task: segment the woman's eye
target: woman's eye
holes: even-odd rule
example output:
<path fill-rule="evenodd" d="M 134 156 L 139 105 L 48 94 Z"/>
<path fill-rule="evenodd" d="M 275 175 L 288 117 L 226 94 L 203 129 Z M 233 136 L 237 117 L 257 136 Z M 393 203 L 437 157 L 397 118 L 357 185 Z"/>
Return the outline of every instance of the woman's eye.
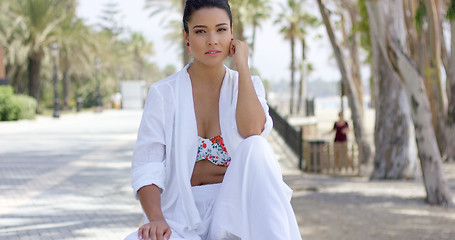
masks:
<path fill-rule="evenodd" d="M 195 33 L 198 34 L 206 32 L 203 30 L 196 30 Z"/>
<path fill-rule="evenodd" d="M 227 31 L 227 29 L 225 28 L 221 28 L 217 30 L 220 32 L 223 31 Z"/>

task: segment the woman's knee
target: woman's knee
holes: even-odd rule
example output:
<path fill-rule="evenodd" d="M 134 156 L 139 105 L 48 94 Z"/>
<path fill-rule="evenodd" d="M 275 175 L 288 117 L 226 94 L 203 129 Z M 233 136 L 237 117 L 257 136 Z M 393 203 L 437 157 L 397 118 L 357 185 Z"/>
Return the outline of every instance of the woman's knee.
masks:
<path fill-rule="evenodd" d="M 269 148 L 270 146 L 265 138 L 259 135 L 253 135 L 249 137 L 244 139 L 239 145 L 239 148 L 244 149 L 251 151 L 263 152 L 263 150 Z"/>
<path fill-rule="evenodd" d="M 236 152 L 237 156 L 236 157 L 243 160 L 248 162 L 248 164 L 262 164 L 266 161 L 274 161 L 275 157 L 270 145 L 265 138 L 259 135 L 255 135 L 247 138 L 242 141 L 239 145 Z"/>

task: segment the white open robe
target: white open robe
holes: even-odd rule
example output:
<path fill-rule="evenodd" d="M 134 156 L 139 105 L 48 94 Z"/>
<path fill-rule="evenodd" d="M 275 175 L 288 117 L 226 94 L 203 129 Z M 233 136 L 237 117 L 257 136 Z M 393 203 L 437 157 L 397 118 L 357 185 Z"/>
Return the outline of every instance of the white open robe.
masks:
<path fill-rule="evenodd" d="M 147 98 L 141 123 L 139 128 L 137 141 L 133 156 L 132 167 L 132 184 L 135 195 L 142 186 L 154 184 L 162 190 L 161 201 L 163 214 L 171 228 L 186 239 L 200 239 L 195 230 L 200 225 L 201 220 L 193 198 L 190 181 L 195 162 L 197 151 L 197 126 L 193 102 L 191 81 L 187 71 L 189 64 L 177 73 L 152 85 Z M 243 139 L 238 132 L 235 116 L 238 92 L 238 73 L 226 67 L 226 72 L 221 88 L 219 106 L 220 127 L 227 150 L 232 157 L 235 153 L 238 145 Z M 266 122 L 261 136 L 267 136 L 272 128 L 272 120 L 268 113 L 268 108 L 265 98 L 265 91 L 261 80 L 257 77 L 252 77 L 253 84 L 260 102 L 266 114 Z"/>

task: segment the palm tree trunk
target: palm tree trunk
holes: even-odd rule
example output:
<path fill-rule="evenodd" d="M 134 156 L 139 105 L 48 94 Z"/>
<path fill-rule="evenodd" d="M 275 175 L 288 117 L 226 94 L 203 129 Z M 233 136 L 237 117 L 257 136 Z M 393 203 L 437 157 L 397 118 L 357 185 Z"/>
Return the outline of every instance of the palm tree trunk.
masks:
<path fill-rule="evenodd" d="M 69 63 L 68 63 L 63 71 L 63 109 L 65 110 L 69 110 L 69 102 L 70 98 L 69 94 L 70 90 L 70 68 Z"/>
<path fill-rule="evenodd" d="M 294 112 L 293 113 L 294 107 L 294 102 L 295 84 L 295 76 L 294 78 L 295 72 L 295 38 L 293 37 L 291 37 L 291 63 L 290 70 L 291 74 L 290 91 L 290 97 L 289 114 L 292 116 Z"/>
<path fill-rule="evenodd" d="M 357 91 L 355 89 L 355 85 L 347 68 L 340 49 L 336 41 L 332 26 L 329 20 L 327 11 L 321 0 L 317 0 L 318 5 L 332 45 L 336 58 L 337 62 L 342 78 L 343 83 L 347 86 L 348 90 L 348 101 L 351 111 L 351 115 L 354 127 L 354 132 L 357 144 L 359 147 L 360 155 L 362 158 L 362 163 L 368 163 L 371 157 L 371 150 L 370 146 L 366 140 L 363 129 L 363 121 L 361 116 L 361 112 L 360 108 L 362 107 L 358 101 Z"/>
<path fill-rule="evenodd" d="M 36 99 L 37 102 L 36 113 L 40 113 L 41 88 L 41 81 L 40 77 L 41 65 L 41 59 L 39 58 L 31 58 L 31 56 L 28 60 L 29 87 L 29 95 Z"/>
<path fill-rule="evenodd" d="M 255 45 L 256 33 L 258 25 L 256 24 L 255 20 L 254 20 L 252 28 L 252 39 L 250 55 L 251 68 L 254 68 L 254 61 Z"/>
<path fill-rule="evenodd" d="M 3 46 L 0 46 L 0 79 L 2 79 L 6 77 L 5 67 L 4 62 L 4 51 Z"/>
<path fill-rule="evenodd" d="M 297 114 L 301 114 L 301 112 L 305 113 L 305 106 L 304 102 L 306 97 L 306 65 L 305 46 L 305 38 L 301 38 L 302 52 L 302 62 L 300 68 L 300 74 L 298 98 L 297 107 Z"/>
<path fill-rule="evenodd" d="M 245 41 L 244 32 L 244 26 L 241 20 L 241 17 L 239 13 L 237 13 L 237 24 L 235 28 L 236 36 L 236 37 L 238 40 Z"/>
<path fill-rule="evenodd" d="M 385 6 L 393 9 L 395 4 L 402 4 L 401 1 L 390 0 L 388 1 L 368 0 L 366 3 L 370 21 L 370 26 L 374 34 L 371 38 L 376 38 L 382 55 L 387 57 L 387 63 L 391 69 L 396 69 L 404 86 L 408 99 L 411 104 L 411 114 L 415 128 L 416 139 L 424 182 L 427 195 L 426 199 L 429 204 L 450 205 L 452 201 L 451 194 L 442 170 L 442 163 L 437 144 L 434 129 L 432 125 L 430 107 L 428 99 L 425 90 L 424 80 L 416 69 L 408 56 L 404 53 L 403 48 L 397 44 L 397 37 L 405 32 L 404 28 L 404 23 L 399 30 L 396 24 L 392 25 L 388 24 L 393 16 L 390 14 L 385 14 L 383 9 L 387 9 Z"/>

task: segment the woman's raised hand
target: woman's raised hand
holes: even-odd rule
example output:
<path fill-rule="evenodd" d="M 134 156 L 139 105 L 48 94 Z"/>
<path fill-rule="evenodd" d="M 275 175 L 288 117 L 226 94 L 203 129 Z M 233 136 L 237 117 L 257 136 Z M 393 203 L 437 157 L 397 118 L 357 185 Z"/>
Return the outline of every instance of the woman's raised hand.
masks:
<path fill-rule="evenodd" d="M 158 220 L 152 221 L 149 223 L 142 225 L 138 230 L 138 238 L 142 240 L 167 240 L 169 239 L 171 234 L 171 230 L 169 226 L 166 221 L 163 218 L 162 220 Z"/>
<path fill-rule="evenodd" d="M 232 39 L 230 47 L 229 56 L 234 58 L 234 62 L 238 70 L 239 69 L 246 66 L 248 70 L 248 57 L 249 51 L 248 44 L 245 42 L 238 40 L 236 40 Z"/>

